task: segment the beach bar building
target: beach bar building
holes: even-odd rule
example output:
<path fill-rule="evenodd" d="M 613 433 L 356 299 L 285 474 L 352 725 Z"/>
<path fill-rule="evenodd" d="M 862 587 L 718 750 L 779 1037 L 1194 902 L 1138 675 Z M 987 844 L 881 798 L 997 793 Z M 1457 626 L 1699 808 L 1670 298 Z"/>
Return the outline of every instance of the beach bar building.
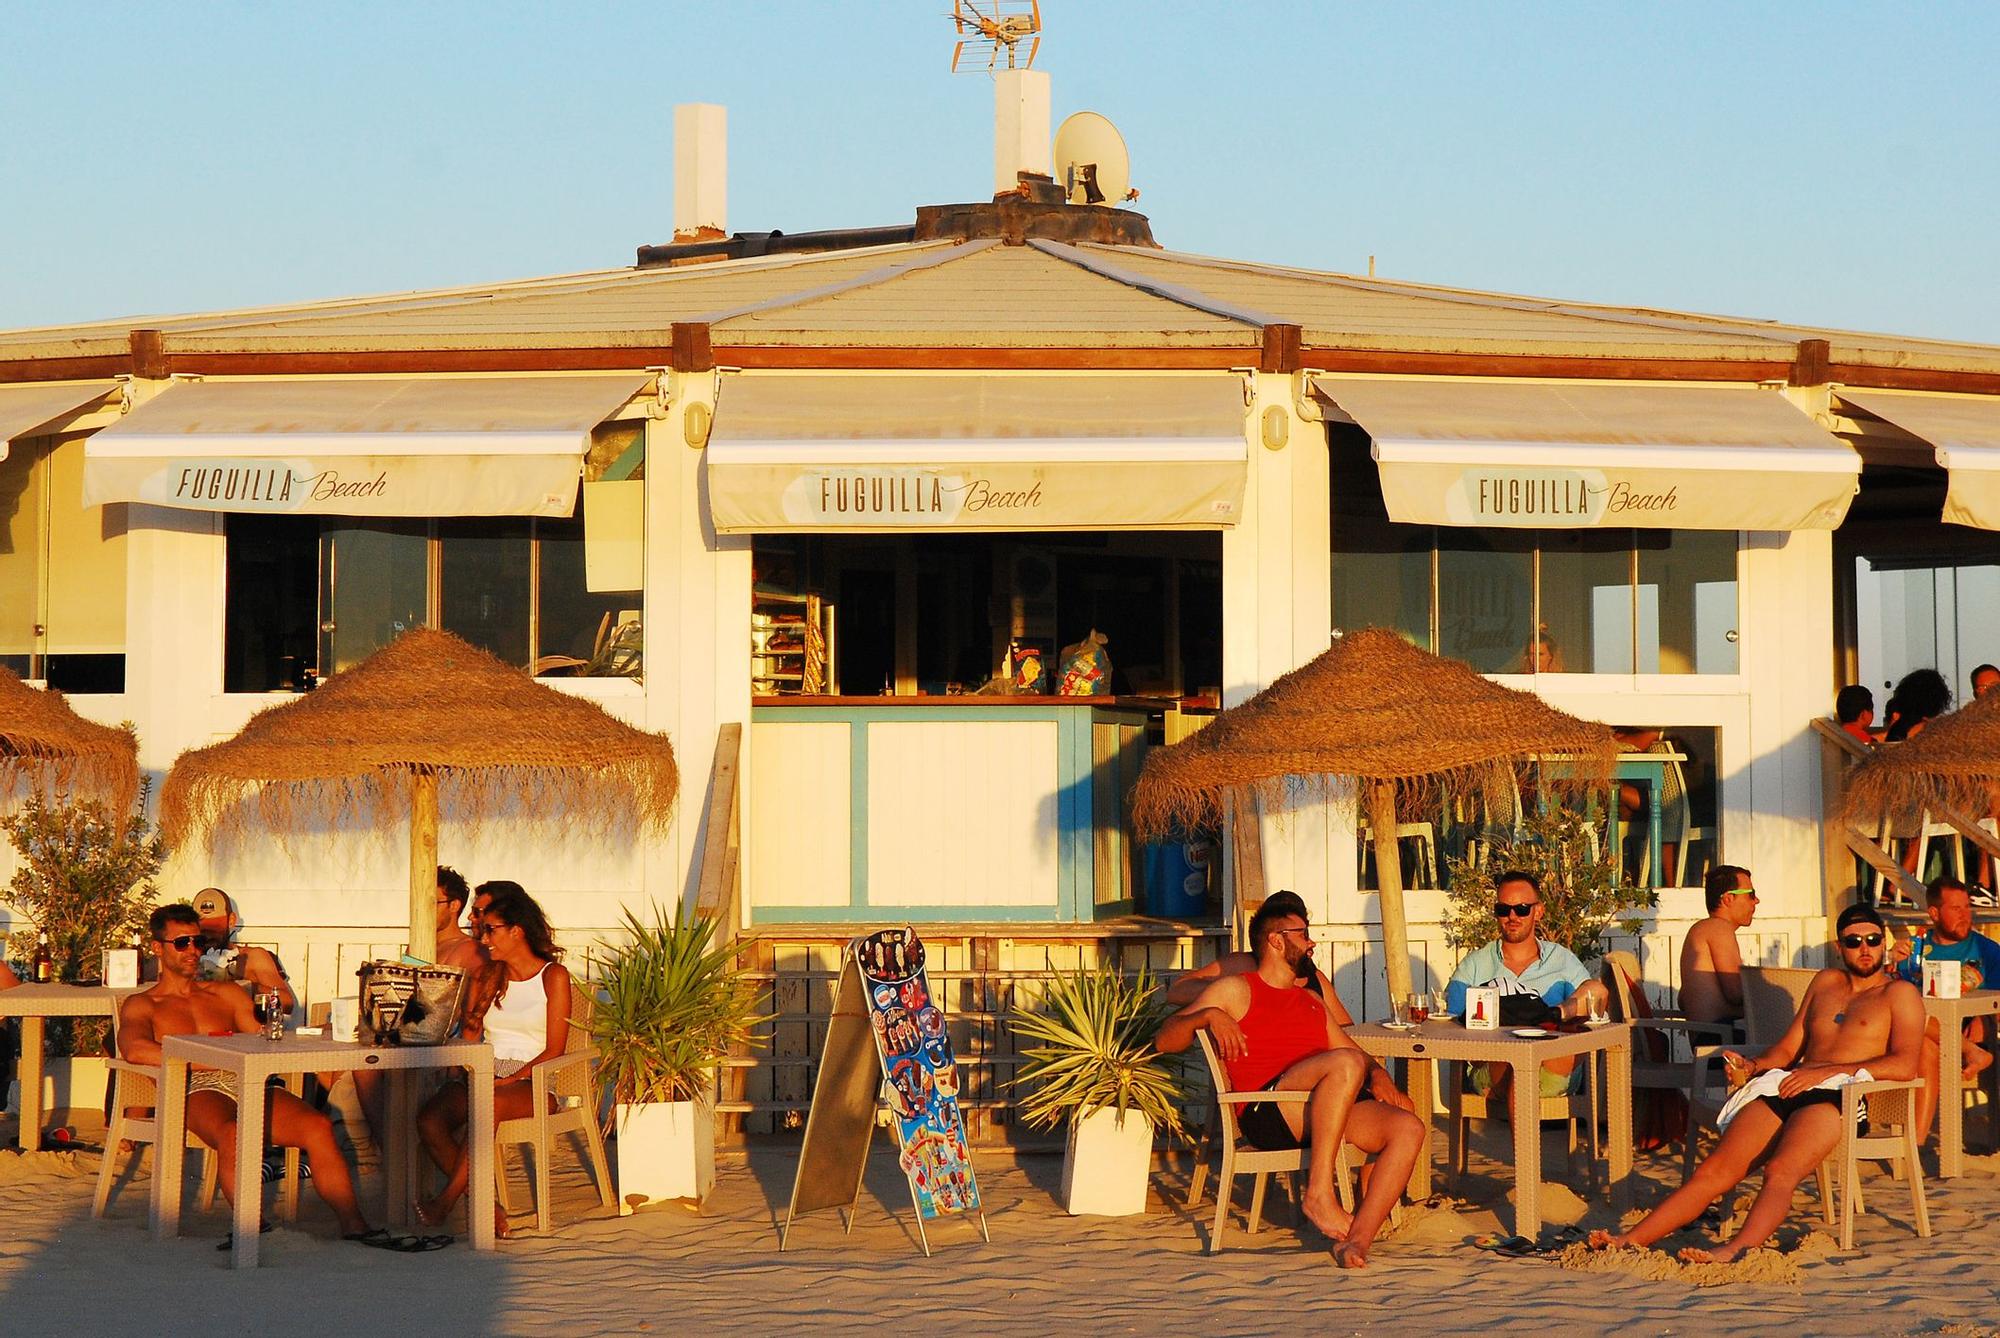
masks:
<path fill-rule="evenodd" d="M 2000 348 L 1471 291 L 1170 251 L 1134 211 L 1071 203 L 1044 177 L 983 203 L 920 208 L 913 223 L 835 233 L 726 233 L 715 209 L 625 267 L 479 287 L 0 333 L 0 663 L 61 690 L 91 719 L 134 722 L 151 773 L 419 625 L 441 626 L 674 742 L 684 775 L 678 820 L 664 840 L 557 839 L 537 824 L 443 825 L 441 856 L 473 877 L 520 880 L 580 947 L 653 901 L 725 916 L 773 978 L 780 1057 L 733 1094 L 774 1122 L 802 1108 L 835 951 L 857 926 L 915 922 L 932 941 L 975 1063 L 991 1061 L 1009 977 L 1104 951 L 1189 966 L 1230 935 L 1229 878 L 1171 873 L 1130 840 L 1124 799 L 1147 748 L 1180 737 L 1360 626 L 1379 625 L 1621 732 L 1640 795 L 1632 870 L 1663 893 L 1641 943 L 1649 983 L 1671 990 L 1679 938 L 1703 912 L 1699 874 L 1718 860 L 1751 866 L 1763 899 L 1747 955 L 1790 964 L 1823 942 L 1829 882 L 1854 881 L 1824 847 L 1822 749 L 1811 728 L 1840 684 L 1937 663 L 1954 679 L 1997 651 L 1987 609 L 2000 565 Z M 347 988 L 359 960 L 398 948 L 406 907 L 404 849 L 396 833 L 336 832 L 174 852 L 165 893 L 223 885 L 312 999 Z M 1295 888 L 1316 911 L 1328 965 L 1357 1016 L 1387 1011 L 1372 870 L 1350 814 L 1305 798 L 1256 815 L 1265 886 Z M 1452 969 L 1438 927 L 1452 815 L 1403 828 L 1417 981 Z M 1104 633 L 1110 692 L 1056 694 L 1062 648 Z M 990 1069 L 968 1084 L 977 1111 L 1002 1105 Z"/>

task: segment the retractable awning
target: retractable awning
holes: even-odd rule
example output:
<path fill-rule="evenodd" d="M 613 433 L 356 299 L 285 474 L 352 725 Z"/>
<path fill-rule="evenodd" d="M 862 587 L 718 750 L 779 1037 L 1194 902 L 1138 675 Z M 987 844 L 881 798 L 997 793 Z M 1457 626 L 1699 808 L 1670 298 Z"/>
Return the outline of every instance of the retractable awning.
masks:
<path fill-rule="evenodd" d="M 1369 433 L 1390 520 L 1435 525 L 1556 528 L 1615 527 L 1780 531 L 1836 528 L 1859 485 L 1860 456 L 1775 391 L 1753 387 L 1354 379 L 1316 376 L 1313 390 Z"/>
<path fill-rule="evenodd" d="M 651 373 L 477 377 L 446 379 L 364 378 L 194 382 L 174 385 L 90 438 L 85 447 L 84 503 L 135 502 L 209 511 L 381 516 L 566 516 L 571 514 L 592 430 L 651 381 Z"/>
<path fill-rule="evenodd" d="M 1932 446 L 1938 466 L 1947 470 L 1948 484 L 1942 519 L 1951 523 L 2000 531 L 2000 396 L 1955 395 L 1890 391 L 1854 391 L 1842 388 L 1835 392 L 1841 401 L 1891 423 Z"/>
<path fill-rule="evenodd" d="M 0 460 L 7 458 L 9 442 L 16 437 L 31 435 L 34 431 L 96 402 L 117 388 L 116 381 L 103 381 L 24 384 L 0 386 Z"/>
<path fill-rule="evenodd" d="M 1246 463 L 1243 381 L 1235 375 L 823 375 L 738 373 L 726 377 L 717 401 L 707 453 L 707 480 L 714 526 L 719 532 L 839 532 L 1089 530 L 1211 528 L 1233 525 L 1241 513 Z"/>

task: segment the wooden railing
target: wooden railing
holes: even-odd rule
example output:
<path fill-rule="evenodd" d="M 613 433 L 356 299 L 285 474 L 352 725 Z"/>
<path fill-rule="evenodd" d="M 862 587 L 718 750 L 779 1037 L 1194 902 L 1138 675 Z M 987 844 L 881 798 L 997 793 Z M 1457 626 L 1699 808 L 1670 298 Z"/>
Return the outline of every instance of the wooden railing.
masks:
<path fill-rule="evenodd" d="M 1845 817 L 1846 777 L 1853 767 L 1870 755 L 1868 748 L 1829 720 L 1819 717 L 1810 722 L 1821 741 L 1825 898 L 1831 940 L 1833 919 L 1857 898 L 1852 858 L 1858 858 L 1915 905 L 1922 905 L 1925 889 L 1919 878 L 1903 868 L 1893 855 L 1889 815 L 1883 815 L 1873 834 Z M 1941 821 L 1980 851 L 2000 858 L 2000 841 L 1971 815 L 1941 803 L 1917 816 L 1920 825 Z"/>

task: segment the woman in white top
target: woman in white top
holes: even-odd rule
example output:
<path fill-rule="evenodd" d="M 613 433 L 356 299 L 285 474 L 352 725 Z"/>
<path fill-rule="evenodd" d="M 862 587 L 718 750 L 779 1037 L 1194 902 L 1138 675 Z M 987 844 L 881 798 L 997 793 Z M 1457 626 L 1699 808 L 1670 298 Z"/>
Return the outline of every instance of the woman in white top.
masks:
<path fill-rule="evenodd" d="M 570 973 L 561 965 L 544 912 L 526 892 L 513 884 L 486 884 L 494 893 L 474 929 L 492 964 L 475 983 L 464 1029 L 465 1038 L 490 1040 L 495 1061 L 495 1121 L 532 1115 L 531 1073 L 535 1064 L 566 1052 L 572 996 Z M 468 1094 L 463 1078 L 447 1083 L 425 1105 L 418 1117 L 419 1132 L 428 1154 L 450 1179 L 438 1197 L 416 1204 L 418 1219 L 429 1225 L 441 1224 L 466 1190 L 469 1165 L 462 1133 L 468 1120 Z M 495 1205 L 496 1232 L 503 1237 L 508 1234 L 504 1213 Z"/>

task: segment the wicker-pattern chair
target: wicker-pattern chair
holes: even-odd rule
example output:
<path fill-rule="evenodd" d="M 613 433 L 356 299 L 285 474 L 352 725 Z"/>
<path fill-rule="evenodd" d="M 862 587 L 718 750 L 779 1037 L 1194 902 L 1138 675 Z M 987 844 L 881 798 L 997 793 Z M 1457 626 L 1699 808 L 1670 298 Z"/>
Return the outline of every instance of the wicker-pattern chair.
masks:
<path fill-rule="evenodd" d="M 94 1219 L 106 1216 L 112 1194 L 127 1181 L 144 1155 L 144 1146 L 158 1141 L 157 1115 L 135 1116 L 127 1112 L 136 1109 L 157 1110 L 161 1073 L 158 1066 L 145 1066 L 112 1057 L 106 1061 L 114 1080 L 112 1102 L 92 1208 Z M 221 1155 L 210 1149 L 190 1131 L 186 1134 L 186 1147 L 202 1156 L 202 1180 L 196 1201 L 197 1209 L 205 1211 L 213 1202 L 218 1190 Z M 128 1142 L 134 1145 L 132 1160 L 121 1171 L 122 1147 Z"/>
<path fill-rule="evenodd" d="M 532 1145 L 537 1230 L 545 1234 L 551 1229 L 550 1162 L 558 1134 L 582 1135 L 583 1147 L 577 1156 L 591 1169 L 603 1208 L 616 1206 L 599 1121 L 600 1095 L 596 1078 L 597 1052 L 592 1044 L 588 1025 L 592 1000 L 586 985 L 572 976 L 572 1009 L 566 1053 L 535 1066 L 530 1075 L 533 1114 L 499 1122 L 494 1133 L 496 1193 L 503 1212 L 512 1213 L 506 1167 L 506 1147 L 518 1144 Z"/>
<path fill-rule="evenodd" d="M 1308 1091 L 1267 1091 L 1237 1092 L 1229 1090 L 1227 1074 L 1206 1033 L 1198 1032 L 1196 1037 L 1207 1064 L 1217 1099 L 1217 1125 L 1221 1141 L 1221 1158 L 1217 1188 L 1217 1213 L 1206 1252 L 1219 1253 L 1231 1205 L 1234 1176 L 1245 1173 L 1254 1176 L 1251 1204 L 1247 1219 L 1247 1233 L 1256 1234 L 1260 1227 L 1267 1175 L 1274 1171 L 1292 1173 L 1294 1180 L 1293 1196 L 1295 1205 L 1303 1200 L 1297 1178 L 1305 1166 L 1305 1149 L 1261 1150 L 1241 1140 L 1237 1114 L 1243 1105 L 1271 1101 L 1303 1104 L 1311 1098 Z M 1353 1211 L 1351 1179 L 1355 1150 L 1344 1140 L 1336 1153 L 1336 1191 L 1343 1208 Z M 1192 1211 L 1202 1202 L 1208 1169 L 1206 1145 L 1197 1154 L 1187 1204 Z"/>

